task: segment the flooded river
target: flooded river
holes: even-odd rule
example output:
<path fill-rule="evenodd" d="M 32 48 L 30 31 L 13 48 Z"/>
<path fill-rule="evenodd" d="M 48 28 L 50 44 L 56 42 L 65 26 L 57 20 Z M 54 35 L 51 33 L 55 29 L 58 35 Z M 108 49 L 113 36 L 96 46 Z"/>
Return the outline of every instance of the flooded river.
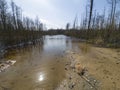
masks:
<path fill-rule="evenodd" d="M 36 45 L 30 45 L 26 47 L 18 49 L 8 51 L 7 56 L 6 54 L 5 60 L 16 60 L 16 61 L 15 65 L 14 65 L 5 71 L 1 73 L 0 74 L 0 90 L 3 88 L 8 88 L 4 90 L 54 90 L 57 86 L 65 77 L 65 72 L 64 68 L 65 62 L 65 51 L 68 50 L 72 49 L 72 39 L 68 37 L 61 35 L 57 35 L 59 36 L 45 36 L 42 38 L 40 40 Z"/>
<path fill-rule="evenodd" d="M 103 48 L 95 47 L 81 43 L 80 40 L 62 35 L 57 35 L 53 36 L 43 36 L 36 44 L 23 47 L 15 49 L 9 50 L 6 54 L 3 59 L 6 60 L 15 60 L 16 62 L 15 64 L 4 71 L 0 73 L 0 90 L 72 90 L 120 90 L 120 60 L 120 50 L 115 51 L 117 50 Z M 68 61 L 75 62 L 73 61 L 79 62 L 81 66 L 85 67 L 87 70 L 87 74 L 85 79 L 77 74 L 70 67 L 70 71 L 66 67 L 68 64 L 67 60 Z M 63 85 L 60 84 L 63 83 Z"/>

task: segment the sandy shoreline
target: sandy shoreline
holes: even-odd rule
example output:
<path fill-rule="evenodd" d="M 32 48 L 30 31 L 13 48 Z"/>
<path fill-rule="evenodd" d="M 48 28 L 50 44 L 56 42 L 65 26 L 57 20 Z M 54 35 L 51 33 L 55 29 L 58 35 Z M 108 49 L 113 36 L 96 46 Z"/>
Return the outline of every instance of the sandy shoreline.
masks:
<path fill-rule="evenodd" d="M 67 51 L 66 53 L 67 57 L 67 61 L 65 66 L 66 74 L 66 78 L 56 90 L 120 90 L 120 68 L 120 50 L 111 49 L 107 48 L 91 47 L 92 48 L 87 47 L 87 51 L 86 53 L 83 51 L 79 52 Z M 73 68 L 76 64 L 80 64 L 82 68 L 85 68 L 86 70 L 84 75 L 82 76 L 80 76 L 76 70 L 76 67 L 74 70 Z M 81 45 L 80 46 L 81 48 Z"/>
<path fill-rule="evenodd" d="M 80 61 L 75 58 L 74 55 L 78 54 L 74 52 L 67 52 L 67 61 L 65 65 L 66 77 L 66 78 L 60 85 L 56 90 L 100 90 L 100 82 L 96 80 L 93 76 L 90 75 L 87 69 L 88 68 L 83 67 L 85 66 L 79 65 L 80 67 L 74 67 L 79 64 L 80 64 Z M 84 72 L 84 74 L 82 75 L 79 74 L 79 71 L 80 73 Z M 80 70 L 78 69 L 80 68 Z"/>

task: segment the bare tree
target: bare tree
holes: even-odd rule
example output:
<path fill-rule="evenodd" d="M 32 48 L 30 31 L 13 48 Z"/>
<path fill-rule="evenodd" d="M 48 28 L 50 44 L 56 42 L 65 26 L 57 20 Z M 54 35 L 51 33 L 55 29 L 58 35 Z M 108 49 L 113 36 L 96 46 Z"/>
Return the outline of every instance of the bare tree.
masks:
<path fill-rule="evenodd" d="M 7 25 L 6 21 L 7 17 L 7 4 L 5 0 L 0 0 L 0 20 L 2 25 L 1 26 L 3 30 L 6 30 Z"/>
<path fill-rule="evenodd" d="M 88 19 L 88 5 L 86 5 L 86 12 L 85 23 L 84 22 L 85 26 L 86 30 L 87 28 L 88 23 L 87 25 Z"/>
<path fill-rule="evenodd" d="M 75 28 L 78 27 L 78 19 L 77 14 L 74 20 L 73 27 L 73 29 L 77 29 Z"/>
<path fill-rule="evenodd" d="M 92 21 L 92 29 L 95 29 L 96 17 L 96 11 L 95 9 L 94 15 Z"/>
<path fill-rule="evenodd" d="M 70 26 L 70 23 L 67 23 L 66 26 L 66 30 L 69 30 Z"/>
<path fill-rule="evenodd" d="M 91 21 L 93 9 L 93 4 L 94 0 L 90 0 L 90 11 L 88 24 L 88 30 L 89 30 L 91 25 Z"/>
<path fill-rule="evenodd" d="M 41 31 L 44 30 L 44 24 L 43 23 L 39 23 L 39 29 L 37 30 Z"/>
<path fill-rule="evenodd" d="M 120 1 L 120 0 L 107 0 L 108 4 L 109 4 L 111 9 L 110 10 L 110 17 L 109 15 L 110 20 L 108 21 L 110 21 L 110 25 L 111 27 L 109 28 L 114 29 L 115 23 L 115 17 L 117 5 Z"/>
<path fill-rule="evenodd" d="M 15 30 L 17 30 L 17 24 L 16 19 L 16 15 L 15 10 L 16 12 L 16 6 L 14 2 L 12 0 L 11 2 L 11 6 L 12 12 L 13 24 Z"/>
<path fill-rule="evenodd" d="M 40 30 L 39 29 L 40 24 L 39 19 L 37 15 L 35 21 L 36 30 Z"/>
<path fill-rule="evenodd" d="M 15 7 L 16 11 L 16 26 L 18 30 L 21 30 L 23 26 L 22 25 L 22 12 L 21 8 L 16 5 Z"/>

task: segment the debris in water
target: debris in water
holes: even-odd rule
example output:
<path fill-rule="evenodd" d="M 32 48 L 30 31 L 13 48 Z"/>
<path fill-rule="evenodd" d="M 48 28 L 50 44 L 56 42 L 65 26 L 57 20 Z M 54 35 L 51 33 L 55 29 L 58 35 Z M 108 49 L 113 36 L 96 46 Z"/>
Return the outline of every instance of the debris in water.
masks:
<path fill-rule="evenodd" d="M 12 65 L 14 65 L 16 62 L 17 61 L 10 60 L 0 63 L 0 72 L 4 71 Z"/>

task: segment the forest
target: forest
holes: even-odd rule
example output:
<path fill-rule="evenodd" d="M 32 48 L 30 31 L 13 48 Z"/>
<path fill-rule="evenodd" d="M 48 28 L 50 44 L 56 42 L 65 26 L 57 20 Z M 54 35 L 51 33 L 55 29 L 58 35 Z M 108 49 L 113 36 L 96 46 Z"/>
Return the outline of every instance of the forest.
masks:
<path fill-rule="evenodd" d="M 77 24 L 77 18 L 79 17 L 75 17 L 75 20 L 73 21 L 73 25 L 71 28 L 69 23 L 66 24 L 66 29 L 54 29 L 46 31 L 47 30 L 43 30 L 46 29 L 44 25 L 39 19 L 36 15 L 36 20 L 32 20 L 31 18 L 24 16 L 23 16 L 21 7 L 17 6 L 12 0 L 11 3 L 7 3 L 6 0 L 0 0 L 0 39 L 1 43 L 2 41 L 9 45 L 13 44 L 11 45 L 17 44 L 23 42 L 34 40 L 46 34 L 64 34 L 69 36 L 73 36 L 78 38 L 85 39 L 87 42 L 107 47 L 113 47 L 115 48 L 120 47 L 120 10 L 118 9 L 119 7 L 120 1 L 118 0 L 107 0 L 109 7 L 109 11 L 106 10 L 106 8 L 103 8 L 103 13 L 101 14 L 95 10 L 94 5 L 94 0 L 89 0 L 86 5 L 85 11 L 85 15 L 82 17 L 80 25 Z"/>
<path fill-rule="evenodd" d="M 71 24 L 67 23 L 66 27 L 67 28 L 65 29 L 70 31 L 66 31 L 66 33 L 65 34 L 88 40 L 88 42 L 95 43 L 93 44 L 98 44 L 102 46 L 111 47 L 120 47 L 120 12 L 119 8 L 120 0 L 107 0 L 109 7 L 109 12 L 107 12 L 106 8 L 103 8 L 103 13 L 101 14 L 92 8 L 94 8 L 94 0 L 90 0 L 88 4 L 86 6 L 86 11 L 85 15 L 81 21 L 80 28 L 77 24 L 76 26 L 77 22 L 77 16 L 75 19 L 73 24 L 73 28 L 71 29 L 69 29 L 69 25 Z"/>
<path fill-rule="evenodd" d="M 36 19 L 34 20 L 31 19 L 31 18 L 23 16 L 21 7 L 17 6 L 12 0 L 11 2 L 8 6 L 8 2 L 7 4 L 6 0 L 0 0 L 0 42 L 5 42 L 3 43 L 7 46 L 11 45 L 10 46 L 26 42 L 35 40 L 36 39 L 40 38 L 42 33 L 41 31 L 43 30 L 43 26 L 42 22 L 40 22 L 38 17 L 36 15 Z"/>

